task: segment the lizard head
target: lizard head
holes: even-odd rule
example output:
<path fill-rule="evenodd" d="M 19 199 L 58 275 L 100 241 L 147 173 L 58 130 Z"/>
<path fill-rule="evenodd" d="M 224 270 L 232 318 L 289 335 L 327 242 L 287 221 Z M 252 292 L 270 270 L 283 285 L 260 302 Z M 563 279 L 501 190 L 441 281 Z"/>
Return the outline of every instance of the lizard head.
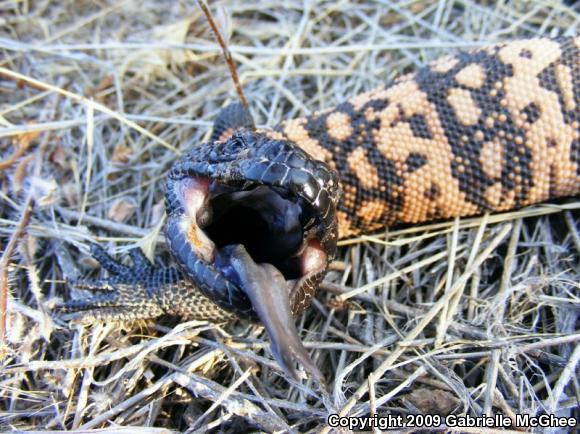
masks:
<path fill-rule="evenodd" d="M 283 140 L 275 140 L 261 133 L 240 129 L 227 139 L 198 146 L 182 156 L 169 173 L 166 192 L 167 223 L 166 235 L 172 255 L 187 277 L 215 303 L 243 318 L 260 320 L 269 334 L 274 355 L 287 372 L 296 377 L 294 362 L 298 362 L 314 374 L 319 375 L 317 368 L 310 360 L 298 337 L 293 318 L 309 306 L 312 295 L 324 276 L 329 262 L 335 257 L 337 236 L 336 207 L 340 191 L 337 174 L 324 163 L 315 160 L 295 145 Z"/>

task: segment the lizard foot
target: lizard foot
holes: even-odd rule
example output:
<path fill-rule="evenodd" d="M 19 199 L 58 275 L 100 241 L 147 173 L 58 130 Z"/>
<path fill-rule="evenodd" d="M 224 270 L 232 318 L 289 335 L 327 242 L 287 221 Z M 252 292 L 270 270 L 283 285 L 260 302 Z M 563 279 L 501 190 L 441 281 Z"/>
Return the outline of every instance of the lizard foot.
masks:
<path fill-rule="evenodd" d="M 68 281 L 70 285 L 78 289 L 92 291 L 93 295 L 83 298 L 68 301 L 57 307 L 71 320 L 84 323 L 98 321 L 126 321 L 158 317 L 166 312 L 163 294 L 170 291 L 183 280 L 181 273 L 175 268 L 152 264 L 138 247 L 128 251 L 133 266 L 125 265 L 114 259 L 99 246 L 94 243 L 91 247 L 91 254 L 109 273 L 108 278 L 89 280 Z"/>

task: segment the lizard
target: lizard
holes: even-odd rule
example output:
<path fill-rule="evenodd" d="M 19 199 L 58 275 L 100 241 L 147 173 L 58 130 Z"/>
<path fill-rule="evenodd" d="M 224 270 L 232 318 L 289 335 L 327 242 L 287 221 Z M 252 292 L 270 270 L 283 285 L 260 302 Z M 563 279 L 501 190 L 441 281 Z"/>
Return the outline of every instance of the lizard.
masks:
<path fill-rule="evenodd" d="M 187 318 L 223 320 L 239 317 L 262 322 L 268 332 L 274 357 L 288 374 L 297 379 L 296 361 L 318 379 L 323 378 L 299 339 L 293 319 L 307 308 L 336 253 L 336 240 L 393 226 L 515 209 L 551 199 L 577 195 L 580 191 L 580 37 L 555 39 L 541 38 L 504 42 L 440 58 L 418 70 L 381 87 L 353 97 L 331 108 L 300 118 L 287 120 L 270 129 L 254 129 L 252 116 L 240 103 L 225 107 L 216 118 L 210 141 L 194 146 L 177 161 L 166 176 L 166 238 L 177 267 L 153 266 L 138 249 L 131 252 L 132 267 L 116 261 L 97 245 L 92 248 L 93 255 L 110 274 L 108 278 L 80 286 L 97 291 L 93 296 L 66 302 L 62 309 L 75 312 L 85 321 L 106 320 L 124 321 L 170 314 Z"/>

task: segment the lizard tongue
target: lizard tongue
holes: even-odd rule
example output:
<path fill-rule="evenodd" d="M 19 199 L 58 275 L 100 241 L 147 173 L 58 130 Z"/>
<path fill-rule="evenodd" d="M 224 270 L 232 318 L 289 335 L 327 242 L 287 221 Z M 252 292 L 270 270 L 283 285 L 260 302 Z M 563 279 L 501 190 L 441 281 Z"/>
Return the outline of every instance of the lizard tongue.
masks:
<path fill-rule="evenodd" d="M 231 264 L 239 278 L 242 288 L 249 298 L 258 316 L 265 327 L 270 339 L 272 352 L 278 363 L 293 379 L 298 380 L 297 374 L 294 363 L 298 362 L 317 380 L 322 381 L 322 375 L 310 358 L 299 337 L 291 312 L 287 284 L 281 272 L 275 267 L 269 263 L 256 264 L 243 245 L 234 245 L 231 250 Z"/>

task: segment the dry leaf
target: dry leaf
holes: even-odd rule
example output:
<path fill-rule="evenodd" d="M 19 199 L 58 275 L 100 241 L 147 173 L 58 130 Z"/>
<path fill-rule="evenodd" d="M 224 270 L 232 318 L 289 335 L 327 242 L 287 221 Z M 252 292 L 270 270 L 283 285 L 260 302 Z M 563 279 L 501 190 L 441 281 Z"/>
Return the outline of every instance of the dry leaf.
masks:
<path fill-rule="evenodd" d="M 85 269 L 95 270 L 100 268 L 101 264 L 95 259 L 92 256 L 88 255 L 87 256 L 83 256 L 76 260 L 79 266 Z"/>
<path fill-rule="evenodd" d="M 44 178 L 37 176 L 30 177 L 30 192 L 36 204 L 41 207 L 49 206 L 57 202 L 60 197 L 60 192 L 59 187 L 54 178 Z"/>
<path fill-rule="evenodd" d="M 448 415 L 460 401 L 451 393 L 440 389 L 418 388 L 405 397 L 424 414 L 431 414 Z"/>
<path fill-rule="evenodd" d="M 107 74 L 109 75 L 104 76 L 101 80 L 96 86 L 88 88 L 85 91 L 85 95 L 92 97 L 93 97 L 98 93 L 107 89 L 113 85 L 114 81 L 114 76 L 111 74 Z"/>
<path fill-rule="evenodd" d="M 42 131 L 28 131 L 30 132 L 25 132 L 15 135 L 12 140 L 12 144 L 17 147 L 21 149 L 27 149 L 33 141 L 37 139 L 40 135 Z M 36 124 L 36 122 L 31 122 L 27 125 L 32 125 Z"/>
<path fill-rule="evenodd" d="M 35 158 L 34 154 L 30 154 L 20 160 L 17 165 L 15 169 L 14 173 L 12 177 L 12 188 L 13 192 L 17 194 L 21 192 L 23 188 L 26 178 L 28 174 L 28 166 Z"/>
<path fill-rule="evenodd" d="M 62 194 L 68 206 L 74 207 L 80 203 L 80 196 L 79 185 L 73 181 L 69 181 L 62 185 L 61 190 L 62 188 Z"/>
<path fill-rule="evenodd" d="M 50 161 L 64 170 L 69 170 L 71 166 L 69 162 L 65 151 L 59 140 L 57 142 L 50 156 Z"/>
<path fill-rule="evenodd" d="M 165 212 L 165 203 L 164 199 L 162 199 L 153 206 L 152 208 L 149 227 L 150 226 L 154 226 L 159 223 L 161 219 L 162 219 Z"/>
<path fill-rule="evenodd" d="M 141 77 L 147 82 L 166 76 L 170 68 L 181 65 L 196 59 L 197 57 L 191 50 L 179 49 L 152 48 L 137 51 L 122 64 L 119 74 L 122 77 L 129 71 L 133 72 L 136 77 Z M 189 30 L 192 19 L 191 17 L 178 22 L 153 28 L 151 40 L 158 44 L 179 45 L 184 43 Z"/>
<path fill-rule="evenodd" d="M 47 390 L 51 390 L 58 391 L 68 398 L 74 394 L 76 382 L 75 370 L 50 370 L 46 372 L 43 376 L 44 384 Z"/>
<path fill-rule="evenodd" d="M 8 309 L 7 316 L 7 329 L 6 337 L 7 341 L 14 345 L 21 344 L 27 334 L 30 333 L 30 328 L 26 320 L 25 316 L 21 313 L 13 309 Z"/>
<path fill-rule="evenodd" d="M 34 257 L 38 251 L 38 239 L 34 236 L 28 234 L 23 237 L 18 244 L 17 248 L 21 257 L 27 258 L 27 262 L 33 262 Z"/>
<path fill-rule="evenodd" d="M 12 154 L 5 159 L 0 162 L 0 170 L 3 170 L 11 166 L 16 162 L 18 158 L 24 154 L 33 141 L 38 138 L 42 131 L 30 131 L 17 134 L 13 137 L 11 142 L 15 149 Z M 30 122 L 29 125 L 37 124 L 35 122 Z"/>
<path fill-rule="evenodd" d="M 119 144 L 114 147 L 112 158 L 112 161 L 116 163 L 128 163 L 133 153 L 133 149 L 128 146 L 121 144 Z"/>
<path fill-rule="evenodd" d="M 135 201 L 129 198 L 120 198 L 115 201 L 110 208 L 108 212 L 108 217 L 112 220 L 118 222 L 123 222 L 127 220 L 133 213 L 136 207 Z"/>

